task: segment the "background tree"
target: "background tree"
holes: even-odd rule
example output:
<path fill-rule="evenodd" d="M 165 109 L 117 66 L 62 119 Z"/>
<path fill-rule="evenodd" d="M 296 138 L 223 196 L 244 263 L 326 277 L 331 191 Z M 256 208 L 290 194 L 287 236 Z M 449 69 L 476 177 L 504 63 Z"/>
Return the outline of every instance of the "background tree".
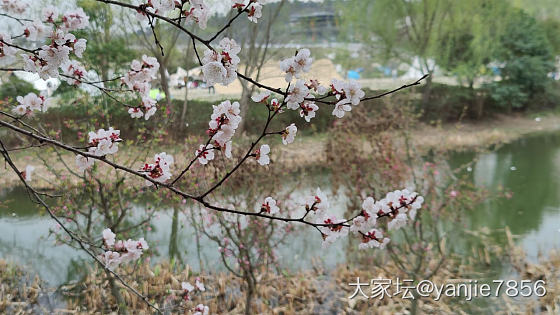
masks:
<path fill-rule="evenodd" d="M 432 61 L 439 51 L 444 23 L 447 19 L 451 11 L 453 2 L 446 0 L 397 1 L 389 0 L 380 0 L 373 3 L 353 0 L 343 4 L 343 23 L 347 32 L 351 32 L 355 38 L 366 45 L 372 54 L 380 52 L 374 47 L 379 47 L 386 60 L 393 58 L 409 61 L 414 57 L 418 57 L 420 61 L 420 69 L 424 74 L 433 73 L 435 65 Z M 427 85 L 431 81 L 428 77 Z"/>
<path fill-rule="evenodd" d="M 108 80 L 110 72 L 124 67 L 129 63 L 130 59 L 135 57 L 138 53 L 130 47 L 132 46 L 124 32 L 114 23 L 123 16 L 115 16 L 116 12 L 112 7 L 93 0 L 79 0 L 77 4 L 82 7 L 90 19 L 89 27 L 81 32 L 80 37 L 88 38 L 87 49 L 84 55 L 84 60 L 90 70 L 92 67 L 100 76 L 102 80 Z M 111 58 L 107 58 L 107 54 L 110 54 Z"/>
<path fill-rule="evenodd" d="M 249 21 L 243 21 L 247 26 L 239 29 L 246 31 L 235 34 L 242 48 L 242 52 L 240 56 L 244 62 L 244 67 L 239 71 L 244 75 L 258 81 L 261 75 L 261 70 L 263 66 L 272 56 L 270 46 L 275 42 L 280 42 L 283 36 L 272 36 L 273 27 L 279 16 L 286 1 L 282 0 L 277 4 L 266 5 L 263 9 L 263 23 L 256 24 Z M 248 108 L 251 103 L 251 97 L 255 91 L 256 86 L 242 79 L 239 79 L 242 89 L 242 94 L 240 99 L 241 111 L 242 117 L 247 117 Z M 240 122 L 239 130 L 243 132 L 248 119 L 245 119 Z"/>
<path fill-rule="evenodd" d="M 494 58 L 504 65 L 500 69 L 502 78 L 502 82 L 496 82 L 489 85 L 492 99 L 498 104 L 511 110 L 515 108 L 522 108 L 528 106 L 529 101 L 538 94 L 544 92 L 549 81 L 548 73 L 554 70 L 554 57 L 544 29 L 535 19 L 520 9 L 516 9 L 508 17 L 505 27 L 506 32 L 500 37 L 499 47 Z"/>
<path fill-rule="evenodd" d="M 509 6 L 506 1 L 473 0 L 475 1 L 453 3 L 450 12 L 449 17 L 444 24 L 441 38 L 440 49 L 437 55 L 437 63 L 447 70 L 453 73 L 463 85 L 473 88 L 476 78 L 489 73 L 488 65 L 496 54 L 499 48 L 499 38 L 504 32 Z"/>

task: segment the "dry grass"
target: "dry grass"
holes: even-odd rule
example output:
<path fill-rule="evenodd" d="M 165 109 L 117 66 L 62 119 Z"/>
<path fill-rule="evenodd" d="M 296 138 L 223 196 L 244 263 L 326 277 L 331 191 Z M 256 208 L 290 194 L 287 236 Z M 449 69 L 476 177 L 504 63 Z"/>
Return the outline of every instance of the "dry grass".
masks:
<path fill-rule="evenodd" d="M 38 277 L 35 277 L 31 280 L 29 275 L 26 275 L 23 269 L 0 259 L 0 314 L 30 314 L 38 308 L 39 301 L 39 297 L 41 293 L 41 282 Z"/>
<path fill-rule="evenodd" d="M 257 274 L 259 284 L 252 306 L 251 314 L 408 314 L 412 301 L 398 297 L 379 299 L 349 298 L 355 289 L 347 284 L 355 281 L 357 276 L 365 283 L 372 279 L 405 279 L 409 278 L 391 263 L 361 265 L 351 267 L 342 265 L 329 272 L 317 266 L 310 270 L 293 273 L 278 273 L 261 270 Z M 538 263 L 529 263 L 522 249 L 513 242 L 514 237 L 506 230 L 507 244 L 498 247 L 490 242 L 467 260 L 454 256 L 448 257 L 447 262 L 430 280 L 435 284 L 449 283 L 450 279 L 481 279 L 488 275 L 489 253 L 502 258 L 520 273 L 511 279 L 546 280 L 547 295 L 541 298 L 514 299 L 503 295 L 498 298 L 486 298 L 480 303 L 457 298 L 443 298 L 438 301 L 428 298 L 418 299 L 418 307 L 422 314 L 481 314 L 491 312 L 495 314 L 558 314 L 560 310 L 560 252 L 552 251 Z M 172 314 L 189 314 L 198 303 L 209 305 L 212 314 L 243 314 L 245 310 L 245 285 L 241 279 L 230 274 L 220 273 L 194 275 L 188 266 L 178 272 L 167 262 L 150 267 L 146 264 L 135 268 L 131 266 L 118 270 L 122 274 L 128 274 L 127 281 L 158 306 Z M 87 277 L 81 281 L 61 287 L 59 291 L 67 302 L 66 308 L 56 310 L 56 314 L 117 314 L 125 309 L 131 314 L 150 314 L 148 307 L 123 287 L 119 288 L 126 305 L 118 305 L 112 295 L 108 279 L 97 268 L 93 268 Z M 30 314 L 45 308 L 38 303 L 41 282 L 37 278 L 31 282 L 21 281 L 28 278 L 23 271 L 0 260 L 0 313 L 15 314 Z M 194 282 L 198 275 L 206 285 L 206 291 L 192 296 L 190 300 L 185 301 L 180 290 L 182 281 Z M 487 232 L 476 232 L 482 240 L 490 237 Z M 366 286 L 364 293 L 369 293 Z"/>

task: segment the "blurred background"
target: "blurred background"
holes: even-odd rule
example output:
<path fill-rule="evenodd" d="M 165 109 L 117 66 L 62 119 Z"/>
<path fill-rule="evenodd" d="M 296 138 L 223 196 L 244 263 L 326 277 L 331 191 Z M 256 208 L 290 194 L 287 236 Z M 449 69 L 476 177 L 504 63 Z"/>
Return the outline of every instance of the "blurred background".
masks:
<path fill-rule="evenodd" d="M 273 165 L 266 169 L 247 164 L 212 199 L 251 211 L 265 197 L 275 195 L 285 213 L 299 213 L 298 200 L 320 187 L 329 197 L 334 213 L 344 217 L 356 212 L 365 196 L 383 197 L 388 191 L 410 187 L 427 199 L 416 221 L 390 236 L 393 241 L 386 251 L 357 251 L 358 240 L 343 240 L 323 249 L 321 235 L 312 229 L 208 213 L 197 205 L 159 190 L 139 188 L 141 182 L 100 166 L 90 175 L 73 173 L 73 156 L 51 148 L 14 153 L 22 167 L 32 164 L 36 168 L 33 184 L 40 188 L 65 193 L 62 199 L 48 201 L 76 232 L 95 240 L 106 225 L 130 238 L 145 236 L 151 248 L 144 267 L 126 269 L 128 279 L 144 285 L 163 306 L 168 300 L 171 282 L 196 276 L 206 279 L 209 293 L 202 300 L 218 313 L 355 314 L 376 312 L 498 314 L 532 313 L 559 314 L 560 256 L 558 249 L 560 234 L 560 60 L 560 6 L 557 0 L 388 0 L 268 1 L 258 25 L 241 17 L 223 35 L 234 39 L 242 46 L 240 72 L 271 87 L 286 88 L 279 62 L 301 48 L 310 48 L 314 66 L 304 77 L 328 86 L 332 78 L 358 81 L 369 97 L 428 76 L 421 84 L 380 99 L 363 102 L 341 120 L 331 115 L 331 109 L 323 105 L 309 124 L 295 111 L 286 111 L 270 127 L 279 131 L 294 121 L 299 129 L 295 143 L 283 147 L 278 139 L 271 139 Z M 234 152 L 238 156 L 261 131 L 268 110 L 250 99 L 259 89 L 239 79 L 227 86 L 206 86 L 189 37 L 158 21 L 154 28 L 165 54 L 154 43 L 151 29 L 135 20 L 134 13 L 90 0 L 44 2 L 32 8 L 37 15 L 47 3 L 63 8 L 82 7 L 90 18 L 90 26 L 75 36 L 89 39 L 82 61 L 91 80 L 108 80 L 127 70 L 131 61 L 145 55 L 157 57 L 161 70 L 149 96 L 158 100 L 158 113 L 149 121 L 131 119 L 125 108 L 96 89 L 87 86 L 73 87 L 55 78 L 44 80 L 19 70 L 0 74 L 0 108 L 8 112 L 19 94 L 46 92 L 54 98 L 52 109 L 28 120 L 55 138 L 78 146 L 84 143 L 87 131 L 112 126 L 121 130 L 119 162 L 136 168 L 161 150 L 173 154 L 180 170 L 203 141 L 213 105 L 227 99 L 241 103 L 243 120 Z M 49 310 L 116 311 L 120 300 L 133 312 L 143 307 L 133 295 L 114 296 L 115 284 L 90 263 L 30 199 L 9 169 L 0 169 L 0 240 L 1 276 L 7 290 L 27 304 L 20 307 L 29 311 Z M 427 278 L 443 283 L 449 279 L 476 279 L 492 283 L 492 279 L 546 280 L 547 297 L 511 298 L 504 295 L 467 302 L 459 298 L 437 301 L 428 299 L 350 300 L 354 288 L 348 286 L 358 275 L 363 279 L 407 277 L 417 281 Z M 179 186 L 186 191 L 203 192 L 232 166 L 219 158 L 211 169 L 197 168 Z M 235 14 L 223 1 L 206 1 L 214 10 L 206 30 L 190 27 L 197 35 L 208 39 Z M 0 137 L 13 147 L 22 146 L 25 141 L 0 128 Z M 0 29 L 12 33 L 19 25 L 7 20 Z M 0 304 L 0 311 L 17 309 L 17 304 Z M 164 285 L 149 277 L 160 274 Z M 106 87 L 119 87 L 119 81 L 106 83 Z M 21 287 L 40 288 L 30 294 Z M 118 96 L 121 102 L 138 101 Z"/>

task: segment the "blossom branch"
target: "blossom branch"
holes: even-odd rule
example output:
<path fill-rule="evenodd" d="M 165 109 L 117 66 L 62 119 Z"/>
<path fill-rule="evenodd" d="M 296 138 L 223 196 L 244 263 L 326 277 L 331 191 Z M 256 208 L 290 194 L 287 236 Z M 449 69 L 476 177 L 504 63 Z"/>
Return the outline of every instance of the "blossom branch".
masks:
<path fill-rule="evenodd" d="M 3 148 L 0 151 L 6 161 L 19 178 L 28 191 L 33 195 L 35 200 L 45 208 L 49 215 L 64 231 L 70 238 L 78 243 L 81 249 L 87 253 L 91 257 L 107 272 L 115 278 L 124 286 L 150 307 L 159 313 L 162 313 L 160 309 L 148 300 L 148 298 L 129 285 L 125 280 L 112 270 L 107 267 L 92 251 L 85 246 L 86 242 L 69 230 L 64 224 L 54 213 L 51 209 L 44 201 L 36 190 L 27 184 L 27 182 L 12 160 L 2 141 L 0 139 L 0 146 Z"/>

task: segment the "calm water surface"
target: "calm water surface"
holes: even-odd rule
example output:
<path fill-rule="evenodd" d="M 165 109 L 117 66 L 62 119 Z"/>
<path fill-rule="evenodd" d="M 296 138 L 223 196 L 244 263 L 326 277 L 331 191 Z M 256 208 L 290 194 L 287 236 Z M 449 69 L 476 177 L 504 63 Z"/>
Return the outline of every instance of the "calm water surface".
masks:
<path fill-rule="evenodd" d="M 492 229 L 509 227 L 513 233 L 523 236 L 518 240 L 532 259 L 536 259 L 539 252 L 560 246 L 560 163 L 560 134 L 546 134 L 528 137 L 502 147 L 494 152 L 479 155 L 471 170 L 464 171 L 476 185 L 493 190 L 500 186 L 512 193 L 512 198 L 486 202 L 474 211 L 468 213 L 468 225 L 473 228 L 487 227 Z M 84 254 L 66 246 L 55 246 L 53 238 L 48 236 L 49 230 L 54 227 L 53 221 L 47 217 L 39 214 L 39 209 L 30 201 L 24 189 L 17 189 L 0 191 L 0 257 L 31 268 L 52 285 L 57 285 L 74 278 L 76 269 L 80 268 L 80 260 L 86 258 Z M 321 248 L 321 239 L 313 229 L 303 229 L 279 249 L 281 266 L 295 269 L 310 268 L 315 259 L 329 267 L 344 261 L 344 242 L 338 242 L 325 253 Z M 164 210 L 153 221 L 154 229 L 146 234 L 146 239 L 157 252 L 156 259 L 168 257 L 172 211 Z M 178 238 L 178 245 L 183 261 L 197 271 L 199 267 L 194 232 L 184 215 L 180 215 Z M 222 268 L 215 243 L 201 240 L 203 264 L 206 270 L 217 270 Z M 456 167 L 475 158 L 475 152 L 453 154 L 449 162 L 452 167 Z M 343 211 L 345 202 L 344 197 L 331 199 L 331 205 Z"/>

